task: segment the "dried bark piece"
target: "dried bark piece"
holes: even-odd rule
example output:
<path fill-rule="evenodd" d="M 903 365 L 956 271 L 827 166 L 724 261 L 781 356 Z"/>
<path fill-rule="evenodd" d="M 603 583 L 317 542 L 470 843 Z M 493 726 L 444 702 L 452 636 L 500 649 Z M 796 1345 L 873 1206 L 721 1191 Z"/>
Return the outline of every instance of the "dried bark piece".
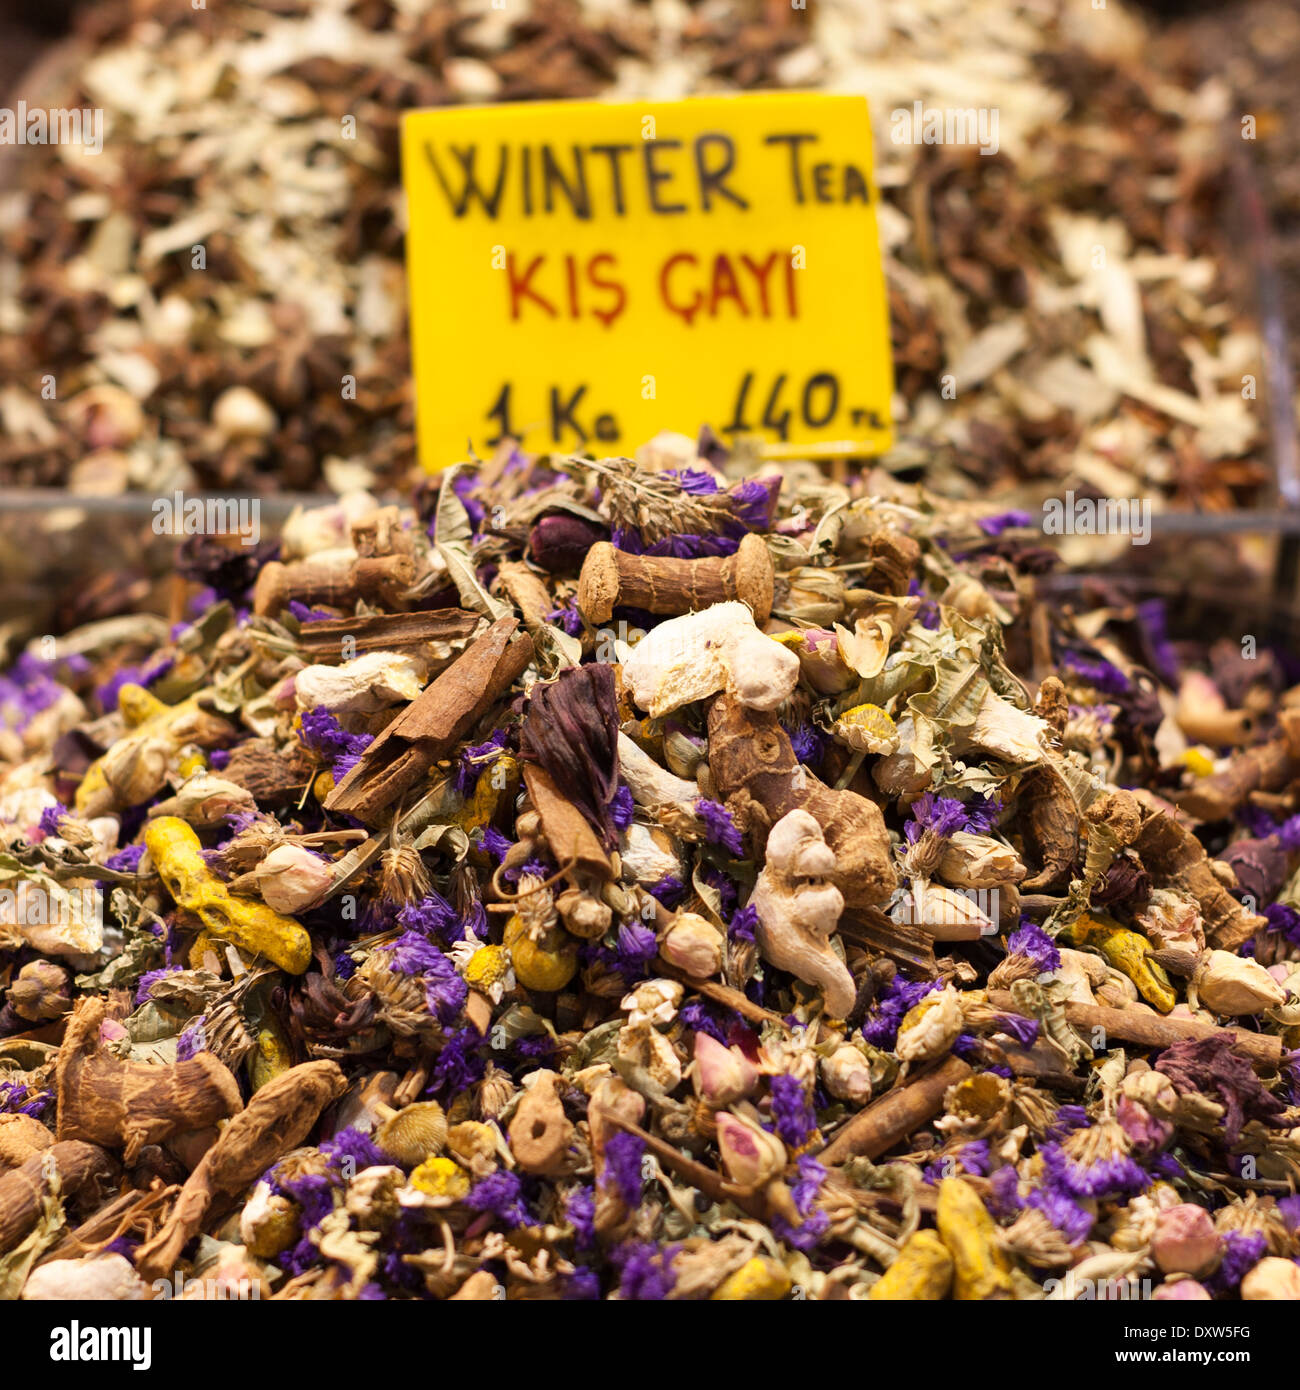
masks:
<path fill-rule="evenodd" d="M 937 1068 L 889 1092 L 849 1120 L 817 1157 L 825 1166 L 836 1166 L 855 1156 L 878 1157 L 930 1119 L 941 1109 L 948 1089 L 973 1075 L 973 1069 L 961 1059 L 950 1056 Z"/>
<path fill-rule="evenodd" d="M 541 766 L 532 763 L 524 765 L 524 780 L 531 801 L 541 819 L 543 831 L 552 856 L 560 866 L 571 867 L 576 873 L 594 875 L 603 882 L 613 879 L 612 864 L 587 820 L 575 806 L 562 795 L 549 773 Z"/>
<path fill-rule="evenodd" d="M 754 807 L 769 828 L 792 810 L 807 810 L 821 826 L 826 842 L 835 853 L 835 869 L 828 876 L 850 908 L 878 906 L 887 901 L 898 882 L 881 811 L 874 803 L 850 790 L 831 790 L 801 766 L 774 713 L 748 709 L 725 692 L 714 700 L 708 713 L 709 765 L 719 797 L 731 804 L 741 820 L 754 823 Z"/>
<path fill-rule="evenodd" d="M 1157 886 L 1180 890 L 1194 899 L 1199 906 L 1206 925 L 1206 939 L 1213 948 L 1234 951 L 1267 925 L 1267 919 L 1249 912 L 1228 893 L 1211 868 L 1205 848 L 1189 829 L 1164 812 L 1154 811 L 1144 821 L 1134 846 Z"/>
<path fill-rule="evenodd" d="M 296 645 L 306 658 L 317 663 L 341 659 L 344 638 L 350 638 L 357 656 L 373 650 L 400 651 L 418 650 L 431 643 L 448 642 L 466 639 L 475 632 L 482 620 L 480 615 L 460 609 L 451 608 L 420 612 L 381 614 L 320 620 L 302 624 Z"/>
<path fill-rule="evenodd" d="M 109 1147 L 123 1147 L 126 1166 L 133 1166 L 142 1148 L 184 1131 L 201 1129 L 240 1112 L 242 1102 L 234 1076 L 212 1053 L 204 1052 L 168 1067 L 122 1061 L 100 1049 L 99 1030 L 107 1012 L 103 998 L 92 997 L 81 1000 L 71 1018 L 56 1063 L 59 1140 L 87 1140 Z"/>
<path fill-rule="evenodd" d="M 324 1108 L 345 1092 L 347 1079 L 334 1061 L 313 1061 L 297 1065 L 260 1087 L 246 1108 L 228 1124 L 185 1182 L 169 1218 L 157 1234 L 136 1251 L 136 1268 L 147 1278 L 162 1277 L 175 1267 L 184 1247 L 201 1228 L 213 1199 L 220 1194 L 236 1194 L 253 1182 L 285 1153 L 299 1145 L 313 1128 Z"/>
<path fill-rule="evenodd" d="M 300 747 L 291 747 L 285 751 L 278 751 L 275 742 L 269 739 L 252 739 L 236 745 L 222 771 L 222 778 L 251 792 L 260 807 L 275 808 L 297 804 L 317 769 Z"/>
<path fill-rule="evenodd" d="M 65 1198 L 86 1197 L 95 1203 L 108 1196 L 118 1177 L 118 1166 L 99 1145 L 75 1140 L 59 1141 L 48 1149 L 31 1157 L 20 1167 L 0 1176 L 0 1255 L 8 1252 L 36 1225 L 41 1213 L 43 1201 L 50 1191 L 52 1179 L 57 1175 L 60 1194 Z"/>
<path fill-rule="evenodd" d="M 369 823 L 413 784 L 469 730 L 525 669 L 534 654 L 532 640 L 525 634 L 515 635 L 519 621 L 512 617 L 498 620 L 427 687 L 366 749 L 358 763 L 328 796 L 324 805 L 332 812 L 349 814 Z"/>
<path fill-rule="evenodd" d="M 1068 877 L 1078 855 L 1080 822 L 1077 807 L 1063 778 L 1049 761 L 1028 769 L 1021 779 L 1017 795 L 1027 859 L 1039 866 L 1038 872 L 1019 886 L 1022 892 L 1050 891 Z"/>
<path fill-rule="evenodd" d="M 412 585 L 417 569 L 415 561 L 405 554 L 334 562 L 311 560 L 286 564 L 274 560 L 263 566 L 254 585 L 253 612 L 259 616 L 274 616 L 292 599 L 309 605 L 319 603 L 334 607 L 347 607 L 361 599 L 381 600 L 388 606 L 397 606 L 400 595 Z"/>

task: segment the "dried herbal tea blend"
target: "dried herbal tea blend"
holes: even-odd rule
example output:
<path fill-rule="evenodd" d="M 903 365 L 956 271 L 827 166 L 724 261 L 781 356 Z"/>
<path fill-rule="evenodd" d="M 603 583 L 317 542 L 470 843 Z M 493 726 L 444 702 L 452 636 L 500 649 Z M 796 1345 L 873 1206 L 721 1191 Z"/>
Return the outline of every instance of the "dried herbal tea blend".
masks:
<path fill-rule="evenodd" d="M 1098 580 L 1065 603 L 1049 589 L 1054 558 L 1018 520 L 871 475 L 844 484 L 759 470 L 705 438 L 658 437 L 633 460 L 498 455 L 424 484 L 409 507 L 328 505 L 292 518 L 277 542 L 243 557 L 208 538 L 187 550 L 194 620 L 115 619 L 31 644 L 0 678 L 0 1297 L 146 1296 L 164 1287 L 289 1299 L 1069 1299 L 1111 1291 L 1193 1301 L 1296 1297 L 1300 1109 L 1292 1049 L 1300 1038 L 1300 690 L 1290 655 L 1238 640 L 1178 641 L 1164 607 Z"/>
<path fill-rule="evenodd" d="M 1243 253 L 1226 229 L 1225 128 L 1234 100 L 1222 81 L 1190 78 L 1118 3 L 1100 11 L 1061 0 L 1012 8 L 1000 0 L 882 0 L 865 20 L 860 0 L 824 0 L 806 9 L 741 0 L 706 5 L 517 0 L 499 11 L 473 0 L 223 6 L 107 1 L 85 10 L 82 35 L 38 99 L 105 113 L 101 153 L 63 145 L 10 151 L 0 251 L 0 482 L 25 486 L 67 483 L 82 492 L 381 487 L 400 482 L 414 459 L 397 132 L 404 109 L 559 97 L 664 98 L 737 89 L 819 89 L 866 94 L 872 107 L 900 416 L 891 470 L 925 470 L 932 489 L 970 498 L 996 490 L 1148 498 L 1161 505 L 1217 511 L 1259 500 L 1268 481 L 1259 401 L 1243 398 L 1243 377 L 1262 380 L 1257 338 L 1228 282 Z"/>

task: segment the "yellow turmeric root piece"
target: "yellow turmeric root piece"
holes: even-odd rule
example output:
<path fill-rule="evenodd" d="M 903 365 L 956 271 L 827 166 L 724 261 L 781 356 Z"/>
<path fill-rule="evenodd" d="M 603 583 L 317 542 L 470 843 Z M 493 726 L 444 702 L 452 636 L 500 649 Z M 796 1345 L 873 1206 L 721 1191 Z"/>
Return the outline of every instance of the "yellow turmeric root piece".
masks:
<path fill-rule="evenodd" d="M 869 1292 L 869 1300 L 904 1301 L 940 1301 L 947 1297 L 952 1283 L 954 1268 L 953 1258 L 938 1233 L 931 1230 L 917 1230 L 904 1244 L 894 1262 Z"/>
<path fill-rule="evenodd" d="M 1068 935 L 1076 945 L 1098 950 L 1106 961 L 1133 981 L 1143 998 L 1162 1013 L 1169 1013 L 1177 1002 L 1177 997 L 1162 966 L 1150 959 L 1152 944 L 1139 933 L 1085 913 L 1069 928 Z"/>
<path fill-rule="evenodd" d="M 1010 1300 L 1014 1295 L 1009 1265 L 997 1242 L 996 1226 L 974 1189 L 960 1178 L 947 1178 L 940 1181 L 936 1214 L 938 1232 L 953 1261 L 953 1298 L 959 1301 Z"/>
<path fill-rule="evenodd" d="M 263 956 L 291 974 L 302 974 L 311 960 L 311 940 L 305 929 L 292 918 L 285 917 L 260 902 L 233 896 L 204 863 L 197 834 L 188 823 L 176 817 L 160 817 L 148 825 L 144 838 L 152 860 L 169 893 L 180 906 L 197 916 L 209 933 L 244 950 Z"/>

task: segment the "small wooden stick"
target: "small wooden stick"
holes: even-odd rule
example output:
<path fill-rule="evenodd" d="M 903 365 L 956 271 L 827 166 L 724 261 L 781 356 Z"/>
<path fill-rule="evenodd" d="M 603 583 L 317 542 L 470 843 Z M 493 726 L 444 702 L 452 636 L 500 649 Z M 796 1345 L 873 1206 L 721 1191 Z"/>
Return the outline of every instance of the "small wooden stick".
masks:
<path fill-rule="evenodd" d="M 273 616 L 291 600 L 340 606 L 350 605 L 360 598 L 379 598 L 392 605 L 415 578 L 416 568 L 414 560 L 405 554 L 361 559 L 340 564 L 329 564 L 311 560 L 289 564 L 270 562 L 262 568 L 254 589 L 253 608 L 257 616 Z"/>
<path fill-rule="evenodd" d="M 941 1107 L 948 1088 L 974 1075 L 972 1068 L 959 1058 L 950 1056 L 936 1069 L 890 1091 L 849 1120 L 817 1157 L 826 1166 L 836 1166 L 856 1155 L 874 1159 L 929 1120 Z"/>
<path fill-rule="evenodd" d="M 595 544 L 584 562 L 579 581 L 578 608 L 590 623 L 598 625 L 609 621 L 616 606 L 627 606 L 658 614 L 685 614 L 731 599 L 749 604 L 760 627 L 769 619 L 773 598 L 774 570 L 766 542 L 752 532 L 743 539 L 736 553 L 730 557 L 687 560 L 665 557 L 635 556 L 619 550 L 606 541 Z"/>
<path fill-rule="evenodd" d="M 1231 1034 L 1234 1045 L 1250 1055 L 1253 1062 L 1275 1069 L 1280 1064 L 1283 1051 L 1281 1038 L 1270 1035 L 1253 1033 L 1237 1028 L 1222 1028 L 1192 1020 L 1164 1018 L 1142 1009 L 1117 1009 L 1078 1002 L 1065 1002 L 1066 1021 L 1086 1033 L 1099 1028 L 1110 1038 L 1156 1048 L 1166 1048 L 1179 1041 Z M 1010 991 L 988 991 L 987 1000 L 993 1007 L 1010 1012 L 1017 1012 Z"/>

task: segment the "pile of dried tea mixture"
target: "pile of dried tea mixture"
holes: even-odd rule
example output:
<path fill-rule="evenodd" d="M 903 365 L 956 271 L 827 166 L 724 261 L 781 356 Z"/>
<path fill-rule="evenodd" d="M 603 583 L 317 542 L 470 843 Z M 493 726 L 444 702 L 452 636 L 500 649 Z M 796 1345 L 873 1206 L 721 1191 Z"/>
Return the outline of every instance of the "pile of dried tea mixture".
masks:
<path fill-rule="evenodd" d="M 1052 560 L 1018 516 L 939 501 L 915 488 L 751 472 L 713 441 L 660 436 L 632 460 L 499 455 L 428 480 L 409 507 L 331 504 L 293 517 L 272 556 L 199 537 L 187 556 L 194 621 L 114 620 L 34 643 L 0 678 L 0 1297 L 150 1296 L 163 1286 L 291 1299 L 1037 1299 L 1143 1287 L 1160 1300 L 1300 1297 L 1300 1114 L 1292 1049 L 1300 1024 L 1300 688 L 1293 659 L 1228 631 L 1216 642 L 1179 642 L 1160 603 L 1081 591 L 1069 608 L 1044 596 Z"/>
<path fill-rule="evenodd" d="M 1240 148 L 1230 89 L 1166 63 L 1130 10 L 1055 0 L 1021 6 L 988 0 L 823 0 L 804 8 L 758 1 L 516 0 L 499 9 L 478 0 L 277 0 L 275 6 L 107 0 L 88 9 L 59 81 L 29 99 L 104 111 L 104 150 L 36 146 L 0 170 L 7 193 L 0 218 L 0 482 L 90 492 L 386 486 L 401 482 L 414 460 L 398 139 L 402 111 L 430 106 L 567 97 L 662 99 L 747 88 L 861 92 L 871 104 L 897 384 L 898 442 L 886 465 L 953 496 L 981 497 L 991 490 L 1151 497 L 1157 506 L 1216 511 L 1258 502 L 1267 486 L 1258 335 L 1228 280 L 1243 252 L 1226 227 L 1225 124 Z M 927 142 L 926 112 L 982 111 L 980 145 Z"/>

